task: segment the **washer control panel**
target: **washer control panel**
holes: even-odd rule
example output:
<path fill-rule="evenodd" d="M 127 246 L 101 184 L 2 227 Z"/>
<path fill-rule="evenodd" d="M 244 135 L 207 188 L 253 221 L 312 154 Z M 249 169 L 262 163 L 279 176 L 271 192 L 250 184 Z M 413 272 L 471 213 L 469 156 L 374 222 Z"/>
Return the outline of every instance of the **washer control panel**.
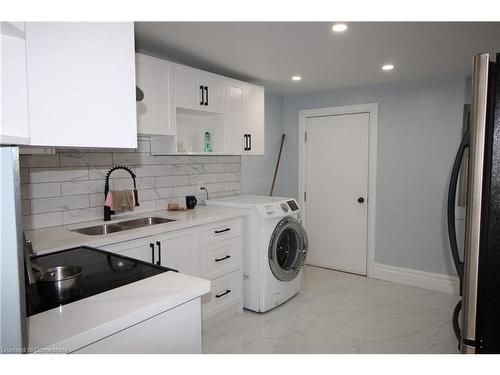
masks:
<path fill-rule="evenodd" d="M 296 212 L 300 210 L 298 205 L 296 201 L 292 199 L 291 201 L 290 199 L 285 201 L 280 201 L 267 204 L 261 206 L 261 209 L 264 214 L 264 216 L 270 218 L 282 216 L 286 216 L 292 213 Z"/>

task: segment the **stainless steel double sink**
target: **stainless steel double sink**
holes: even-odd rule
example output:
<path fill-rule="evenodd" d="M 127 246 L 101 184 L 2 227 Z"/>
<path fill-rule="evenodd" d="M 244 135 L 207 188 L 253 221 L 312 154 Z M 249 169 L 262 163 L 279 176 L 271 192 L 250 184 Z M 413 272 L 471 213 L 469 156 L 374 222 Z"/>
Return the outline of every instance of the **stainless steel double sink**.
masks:
<path fill-rule="evenodd" d="M 144 218 L 130 220 L 114 223 L 100 225 L 75 229 L 70 231 L 81 233 L 87 235 L 102 235 L 117 232 L 134 229 L 170 222 L 175 220 L 171 219 L 156 217 L 148 217 Z"/>

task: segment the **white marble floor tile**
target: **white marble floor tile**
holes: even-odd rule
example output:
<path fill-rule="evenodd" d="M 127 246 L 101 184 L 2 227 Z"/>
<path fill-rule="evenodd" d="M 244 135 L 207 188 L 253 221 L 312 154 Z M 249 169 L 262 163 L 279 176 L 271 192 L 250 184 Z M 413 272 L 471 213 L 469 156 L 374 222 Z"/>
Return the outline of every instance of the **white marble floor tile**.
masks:
<path fill-rule="evenodd" d="M 222 323 L 203 330 L 203 353 L 457 353 L 457 343 L 452 331 L 451 320 L 452 310 L 459 296 L 359 276 L 320 268 L 307 266 L 304 271 L 302 290 L 298 295 L 284 304 L 264 314 L 260 314 L 245 310 L 242 314 L 237 314 Z"/>

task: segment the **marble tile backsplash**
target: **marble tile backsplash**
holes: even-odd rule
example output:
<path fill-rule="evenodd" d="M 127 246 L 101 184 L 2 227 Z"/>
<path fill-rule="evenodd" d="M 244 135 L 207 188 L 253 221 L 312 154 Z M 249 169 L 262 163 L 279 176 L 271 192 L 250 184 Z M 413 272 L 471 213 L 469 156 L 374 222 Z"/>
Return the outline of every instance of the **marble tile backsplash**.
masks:
<path fill-rule="evenodd" d="M 138 137 L 138 149 L 115 150 L 90 149 L 82 150 L 59 149 L 55 155 L 22 155 L 20 161 L 23 226 L 25 230 L 35 229 L 76 223 L 103 218 L 104 190 L 104 179 L 107 172 L 112 165 L 127 165 L 135 172 L 140 206 L 135 208 L 134 212 L 146 212 L 165 209 L 168 202 L 178 202 L 184 204 L 185 195 L 196 195 L 199 201 L 203 202 L 206 194 L 198 189 L 198 184 L 204 184 L 207 188 L 211 198 L 233 195 L 240 193 L 241 167 L 241 156 L 160 156 L 150 155 L 150 137 Z M 127 172 L 118 170 L 111 175 L 109 188 L 120 190 L 133 188 L 132 180 Z"/>

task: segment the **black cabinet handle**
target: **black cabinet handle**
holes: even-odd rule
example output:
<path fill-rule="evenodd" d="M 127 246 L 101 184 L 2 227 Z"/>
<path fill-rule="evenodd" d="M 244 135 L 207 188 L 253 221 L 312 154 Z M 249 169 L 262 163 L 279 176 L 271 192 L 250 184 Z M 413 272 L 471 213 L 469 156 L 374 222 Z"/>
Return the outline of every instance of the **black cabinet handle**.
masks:
<path fill-rule="evenodd" d="M 223 297 L 223 296 L 228 294 L 231 293 L 231 290 L 227 289 L 224 293 L 216 295 L 214 296 L 217 298 Z"/>
<path fill-rule="evenodd" d="M 152 261 L 153 265 L 155 263 L 154 259 L 155 257 L 154 255 L 155 247 L 154 243 L 150 243 L 151 252 L 152 256 Z"/>
<path fill-rule="evenodd" d="M 250 145 L 249 141 L 250 135 L 248 134 L 246 134 L 244 135 L 245 139 L 245 146 L 244 150 L 246 151 L 250 150 Z"/>
<path fill-rule="evenodd" d="M 161 242 L 159 241 L 157 241 L 156 244 L 158 247 L 158 261 L 156 263 L 157 265 L 161 265 Z"/>
<path fill-rule="evenodd" d="M 365 201 L 363 197 L 359 197 L 357 201 L 359 202 L 357 203 L 364 203 L 364 201 Z"/>
<path fill-rule="evenodd" d="M 208 86 L 205 86 L 205 94 L 206 92 L 205 101 L 205 106 L 208 106 L 209 102 L 209 93 L 208 89 L 209 90 Z"/>
<path fill-rule="evenodd" d="M 213 232 L 216 234 L 217 234 L 230 231 L 232 229 L 230 228 L 226 228 L 222 230 L 217 230 Z"/>
<path fill-rule="evenodd" d="M 230 258 L 232 257 L 229 255 L 224 256 L 226 257 L 215 259 L 215 262 L 219 262 Z"/>
<path fill-rule="evenodd" d="M 251 134 L 248 135 L 249 139 L 249 145 L 248 150 L 251 150 L 252 146 L 252 143 Z"/>
<path fill-rule="evenodd" d="M 204 105 L 205 100 L 204 97 L 204 86 L 200 85 L 201 94 L 201 98 L 200 105 Z"/>

